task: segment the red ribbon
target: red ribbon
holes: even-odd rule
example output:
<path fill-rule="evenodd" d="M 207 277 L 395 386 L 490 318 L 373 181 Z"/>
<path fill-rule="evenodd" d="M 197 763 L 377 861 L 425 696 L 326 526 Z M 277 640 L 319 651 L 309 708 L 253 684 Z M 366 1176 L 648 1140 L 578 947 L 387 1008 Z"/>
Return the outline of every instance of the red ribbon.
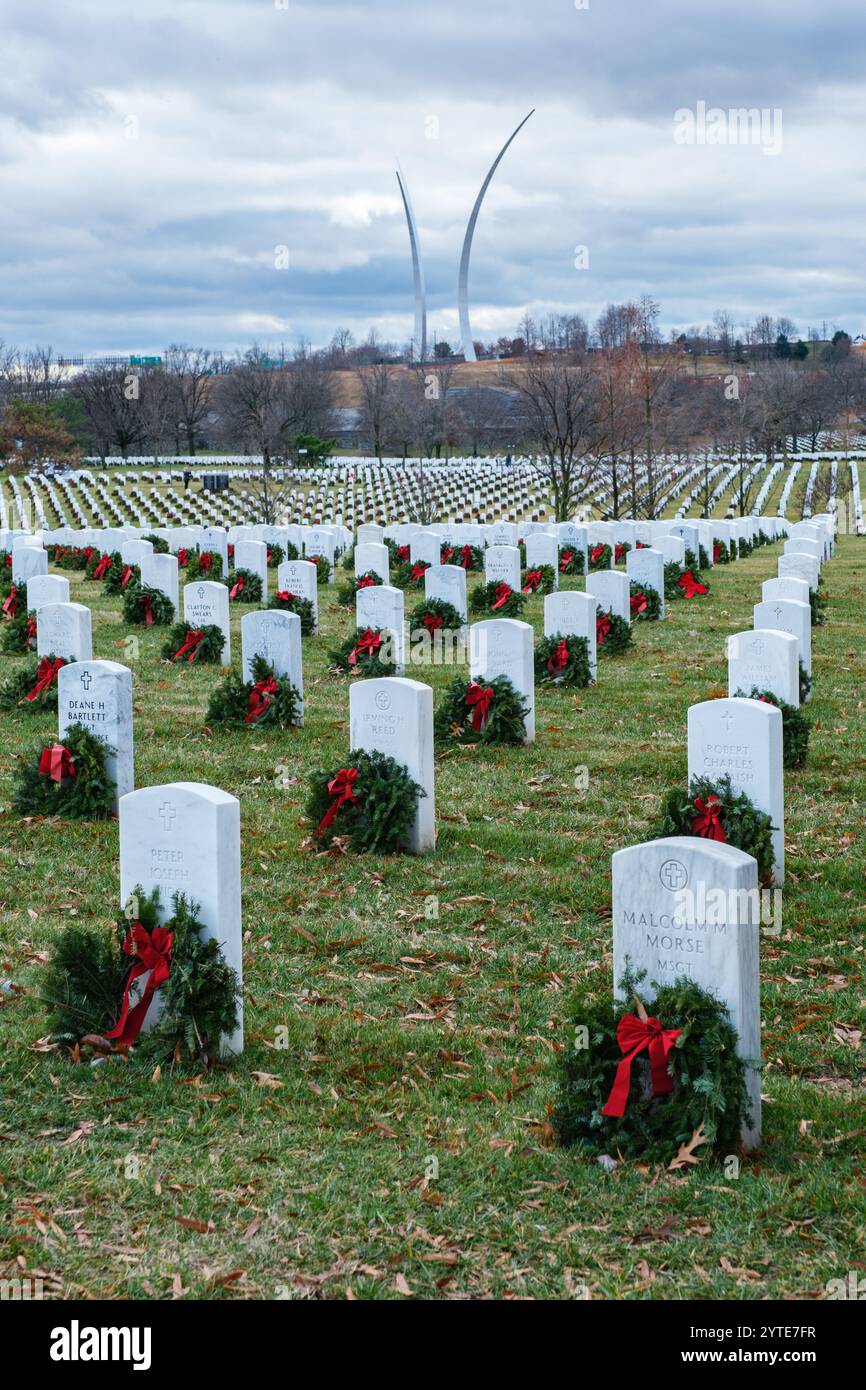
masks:
<path fill-rule="evenodd" d="M 685 598 L 690 599 L 697 595 L 703 595 L 707 594 L 708 590 L 706 586 L 696 580 L 690 569 L 681 574 L 677 582 L 679 587 L 683 590 Z"/>
<path fill-rule="evenodd" d="M 376 630 L 368 629 L 361 634 L 357 643 L 348 657 L 348 664 L 352 666 L 356 665 L 360 656 L 369 655 L 376 655 L 382 643 L 381 634 Z"/>
<path fill-rule="evenodd" d="M 130 1046 L 136 1041 L 143 1025 L 154 993 L 169 977 L 173 934 L 158 925 L 150 935 L 140 922 L 135 922 L 123 943 L 123 952 L 136 958 L 127 980 L 120 1017 L 116 1026 L 106 1033 L 105 1037 L 123 1046 Z M 134 1007 L 130 1008 L 130 992 L 134 982 L 149 971 L 150 974 L 141 999 Z"/>
<path fill-rule="evenodd" d="M 153 625 L 154 619 L 151 596 L 149 593 L 146 592 L 141 595 L 141 604 L 145 619 L 145 625 L 148 627 Z"/>
<path fill-rule="evenodd" d="M 187 660 L 191 662 L 196 659 L 200 645 L 205 635 L 204 630 L 187 629 L 186 638 L 181 648 L 173 655 L 172 660 L 177 660 L 188 652 Z"/>
<path fill-rule="evenodd" d="M 407 545 L 402 545 L 397 547 L 397 558 L 401 561 L 408 562 L 410 558 L 410 547 Z"/>
<path fill-rule="evenodd" d="M 189 561 L 189 554 L 187 548 L 180 548 L 177 553 L 178 568 L 187 568 Z"/>
<path fill-rule="evenodd" d="M 503 582 L 498 585 L 495 594 L 495 600 L 491 606 L 494 611 L 503 607 L 512 593 L 510 586 Z"/>
<path fill-rule="evenodd" d="M 332 803 L 319 825 L 317 833 L 321 833 L 331 826 L 342 806 L 347 803 L 352 804 L 357 804 L 357 798 L 354 794 L 353 788 L 358 774 L 355 768 L 340 770 L 328 783 L 328 791 L 333 798 Z"/>
<path fill-rule="evenodd" d="M 459 564 L 462 567 L 467 570 L 470 568 L 472 561 L 472 548 L 469 544 L 462 546 Z"/>
<path fill-rule="evenodd" d="M 8 596 L 2 606 L 2 614 L 13 619 L 18 609 L 18 601 L 19 597 L 17 587 L 13 585 Z"/>
<path fill-rule="evenodd" d="M 88 565 L 94 553 L 94 548 L 90 546 L 86 546 L 82 552 L 85 558 Z"/>
<path fill-rule="evenodd" d="M 479 683 L 474 681 L 469 684 L 466 695 L 466 704 L 472 710 L 471 721 L 473 729 L 477 732 L 481 732 L 489 714 L 490 707 L 494 697 L 494 690 L 490 687 L 481 687 Z"/>
<path fill-rule="evenodd" d="M 289 591 L 278 591 L 275 595 L 275 599 L 284 602 L 288 602 L 292 600 L 297 600 L 298 596 Z"/>
<path fill-rule="evenodd" d="M 257 722 L 264 714 L 272 702 L 270 697 L 278 693 L 279 687 L 277 682 L 272 676 L 255 683 L 250 692 L 248 710 L 244 723 L 249 724 Z"/>
<path fill-rule="evenodd" d="M 411 579 L 414 581 L 422 578 L 426 570 L 430 566 L 425 562 L 416 562 L 413 567 L 411 573 Z"/>
<path fill-rule="evenodd" d="M 630 1013 L 621 1018 L 617 1028 L 617 1041 L 624 1056 L 618 1065 L 612 1090 L 602 1111 L 603 1115 L 610 1117 L 624 1116 L 630 1089 L 632 1060 L 645 1048 L 649 1049 L 652 1091 L 655 1096 L 670 1094 L 673 1089 L 673 1081 L 668 1072 L 668 1057 L 682 1029 L 663 1029 L 657 1018 L 649 1017 L 645 1022 Z"/>
<path fill-rule="evenodd" d="M 429 614 L 424 616 L 422 620 L 423 624 L 427 629 L 431 636 L 437 630 L 443 626 L 444 619 L 439 615 Z"/>
<path fill-rule="evenodd" d="M 376 585 L 376 579 L 370 575 L 362 577 L 358 580 L 357 587 L 359 589 Z"/>
<path fill-rule="evenodd" d="M 647 599 L 644 593 L 632 595 L 630 599 L 630 607 L 631 615 L 634 616 L 644 612 L 647 608 Z"/>
<path fill-rule="evenodd" d="M 563 671 L 568 664 L 569 660 L 569 654 L 566 639 L 561 638 L 557 647 L 547 662 L 547 669 L 554 674 Z"/>
<path fill-rule="evenodd" d="M 723 807 L 719 799 L 714 795 L 710 795 L 706 803 L 699 797 L 695 798 L 694 805 L 699 813 L 693 820 L 691 830 L 692 834 L 722 842 L 726 842 L 726 836 L 721 817 Z"/>
<path fill-rule="evenodd" d="M 133 570 L 132 566 L 126 566 L 122 572 L 121 581 L 121 590 L 126 587 L 133 575 Z"/>
<path fill-rule="evenodd" d="M 596 629 L 596 637 L 598 645 L 603 645 L 611 630 L 611 615 L 607 613 L 597 614 Z"/>
<path fill-rule="evenodd" d="M 565 572 L 575 556 L 573 550 L 565 550 L 560 557 L 560 572 Z"/>
<path fill-rule="evenodd" d="M 713 562 L 714 564 L 718 563 L 720 558 L 721 552 L 721 545 L 718 543 L 713 543 Z"/>
<path fill-rule="evenodd" d="M 230 601 L 233 601 L 239 593 L 243 592 L 245 585 L 245 581 L 243 576 L 239 576 L 230 591 Z"/>
<path fill-rule="evenodd" d="M 537 590 L 542 578 L 542 573 L 541 568 L 529 571 L 528 570 L 523 588 L 523 591 L 527 593 L 533 593 Z"/>
<path fill-rule="evenodd" d="M 62 659 L 56 657 L 53 661 L 48 656 L 42 658 L 37 668 L 37 683 L 26 696 L 27 701 L 31 702 L 52 685 L 57 678 L 57 674 L 65 663 Z"/>
<path fill-rule="evenodd" d="M 110 566 L 111 562 L 111 558 L 110 554 L 103 554 L 96 567 L 93 576 L 94 580 L 102 579 Z"/>
<path fill-rule="evenodd" d="M 199 558 L 199 571 L 209 571 L 212 566 L 213 555 L 209 552 L 203 552 Z"/>
<path fill-rule="evenodd" d="M 35 615 L 31 614 L 28 618 L 27 630 L 26 635 L 28 642 L 37 637 L 37 621 Z"/>
<path fill-rule="evenodd" d="M 55 743 L 52 747 L 44 749 L 41 756 L 38 770 L 40 775 L 46 775 L 60 784 L 64 777 L 76 778 L 77 774 L 74 763 L 68 749 L 60 743 Z"/>
<path fill-rule="evenodd" d="M 451 560 L 454 554 L 453 548 L 447 545 L 443 545 L 441 549 L 440 559 L 440 563 L 446 563 Z"/>
<path fill-rule="evenodd" d="M 625 545 L 622 543 L 615 545 L 614 559 L 616 564 L 621 563 L 626 553 Z"/>
<path fill-rule="evenodd" d="M 595 546 L 590 553 L 590 558 L 592 563 L 597 563 L 602 558 L 605 547 L 604 544 L 600 544 Z"/>

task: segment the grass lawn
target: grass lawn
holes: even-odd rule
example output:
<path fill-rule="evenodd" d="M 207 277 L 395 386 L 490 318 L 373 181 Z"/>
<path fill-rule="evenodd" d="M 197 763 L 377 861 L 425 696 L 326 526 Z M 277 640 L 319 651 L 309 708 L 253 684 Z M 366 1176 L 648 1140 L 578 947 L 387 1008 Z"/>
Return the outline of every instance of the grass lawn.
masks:
<path fill-rule="evenodd" d="M 39 995 L 44 956 L 64 922 L 109 923 L 118 905 L 117 826 L 15 821 L 7 809 L 16 754 L 56 728 L 53 714 L 1 714 L 0 978 L 14 983 L 0 998 L 0 1277 L 42 1277 L 47 1296 L 114 1298 L 563 1298 L 747 1298 L 822 1297 L 826 1281 L 866 1267 L 863 1053 L 865 902 L 862 821 L 866 784 L 864 601 L 866 541 L 844 536 L 825 572 L 829 621 L 814 632 L 813 736 L 807 767 L 786 775 L 787 881 L 781 938 L 762 940 L 763 1143 L 734 1178 L 711 1164 L 682 1174 L 630 1163 L 612 1172 L 553 1144 L 548 1117 L 557 1053 L 566 1044 L 573 987 L 611 990 L 610 853 L 645 836 L 662 791 L 686 774 L 686 708 L 726 685 L 725 635 L 749 627 L 762 580 L 775 574 L 780 544 L 712 572 L 709 598 L 671 605 L 666 624 L 636 626 L 633 652 L 601 661 L 595 690 L 539 694 L 536 745 L 526 750 L 449 750 L 437 759 L 438 848 L 430 857 L 369 860 L 303 851 L 305 776 L 313 766 L 338 767 L 347 749 L 348 682 L 329 673 L 327 655 L 354 621 L 328 589 L 319 589 L 324 635 L 305 640 L 306 726 L 296 734 L 209 731 L 202 723 L 215 668 L 176 668 L 159 662 L 163 631 L 145 633 L 134 669 L 137 784 L 200 779 L 241 798 L 247 1050 L 234 1068 L 197 1076 L 116 1059 L 95 1067 L 35 1047 L 47 1030 Z M 94 607 L 94 655 L 126 661 L 120 604 L 72 574 L 72 597 Z M 408 673 L 442 688 L 454 669 L 413 668 Z M 574 791 L 575 768 L 589 767 L 589 792 Z M 18 659 L 0 656 L 0 679 L 17 669 Z M 526 612 L 540 632 L 542 599 Z"/>

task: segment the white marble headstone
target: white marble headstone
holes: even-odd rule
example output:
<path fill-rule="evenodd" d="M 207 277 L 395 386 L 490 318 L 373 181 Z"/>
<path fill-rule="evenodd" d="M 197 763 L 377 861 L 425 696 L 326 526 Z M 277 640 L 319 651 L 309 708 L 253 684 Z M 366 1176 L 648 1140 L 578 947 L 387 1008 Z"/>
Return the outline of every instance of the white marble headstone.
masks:
<path fill-rule="evenodd" d="M 267 546 L 264 542 L 256 540 L 239 540 L 235 542 L 234 557 L 234 571 L 244 569 L 260 577 L 262 585 L 262 601 L 266 603 L 268 595 L 268 583 Z"/>
<path fill-rule="evenodd" d="M 799 654 L 807 674 L 812 675 L 811 629 L 811 609 L 809 604 L 790 599 L 776 599 L 755 604 L 753 610 L 753 625 L 756 630 L 773 629 L 789 633 L 798 639 L 800 646 Z"/>
<path fill-rule="evenodd" d="M 284 560 L 278 567 L 277 591 L 293 594 L 308 601 L 312 604 L 314 615 L 314 632 L 318 631 L 318 582 L 316 565 L 309 560 Z"/>
<path fill-rule="evenodd" d="M 433 718 L 433 691 L 429 685 L 402 677 L 390 677 L 356 681 L 350 687 L 350 750 L 378 751 L 406 766 L 410 775 L 426 794 L 419 798 L 416 818 L 405 847 L 412 853 L 422 853 L 435 848 L 435 808 Z"/>
<path fill-rule="evenodd" d="M 218 626 L 223 631 L 222 666 L 231 665 L 231 647 L 229 591 L 225 584 L 215 581 L 195 580 L 185 585 L 183 590 L 184 610 L 184 622 L 196 628 L 202 628 L 208 625 Z"/>
<path fill-rule="evenodd" d="M 403 673 L 405 666 L 404 592 L 397 587 L 388 585 L 370 585 L 356 591 L 355 597 L 356 611 L 356 627 L 363 629 L 376 629 L 390 633 L 398 675 Z"/>
<path fill-rule="evenodd" d="M 564 591 L 546 595 L 544 599 L 544 637 L 567 636 L 583 637 L 587 640 L 590 673 L 593 683 L 597 678 L 597 601 L 592 594 L 575 591 Z"/>
<path fill-rule="evenodd" d="M 372 572 L 379 576 L 385 585 L 389 584 L 389 550 L 383 543 L 369 542 L 362 542 L 355 547 L 354 558 L 354 572 L 356 577 Z"/>
<path fill-rule="evenodd" d="M 119 799 L 134 789 L 134 753 L 132 691 L 132 674 L 129 668 L 112 661 L 95 660 L 69 663 L 58 671 L 58 711 L 59 739 L 63 739 L 72 725 L 83 725 L 92 734 L 115 750 L 106 759 L 107 771 L 116 783 L 115 811 Z"/>
<path fill-rule="evenodd" d="M 25 584 L 33 577 L 48 574 L 48 554 L 40 545 L 26 543 L 19 541 L 12 546 L 12 579 L 15 584 Z"/>
<path fill-rule="evenodd" d="M 652 547 L 630 550 L 626 557 L 626 570 L 628 579 L 646 588 L 652 588 L 658 593 L 660 605 L 659 610 L 660 620 L 665 618 L 664 575 L 664 558 L 662 552 Z"/>
<path fill-rule="evenodd" d="M 26 604 L 28 611 L 34 611 L 38 614 L 41 608 L 47 603 L 68 603 L 70 599 L 70 587 L 69 580 L 64 577 L 45 574 L 46 575 L 35 575 L 28 580 L 26 586 Z"/>
<path fill-rule="evenodd" d="M 429 600 L 433 599 L 450 603 L 460 614 L 465 624 L 467 617 L 467 591 L 466 572 L 461 566 L 449 564 L 444 565 L 434 564 L 424 574 L 425 598 Z"/>
<path fill-rule="evenodd" d="M 791 635 L 777 630 L 761 630 L 738 632 L 729 636 L 727 648 L 728 666 L 728 696 L 735 696 L 738 691 L 750 692 L 752 688 L 772 693 L 776 698 L 795 707 L 799 707 L 799 641 Z"/>
<path fill-rule="evenodd" d="M 38 616 L 37 629 L 37 657 L 52 655 L 76 662 L 92 660 L 91 610 L 87 606 L 77 603 L 49 603 L 42 606 Z"/>
<path fill-rule="evenodd" d="M 301 625 L 299 616 L 286 610 L 254 610 L 241 618 L 243 678 L 245 682 L 253 681 L 252 662 L 255 656 L 262 656 L 274 670 L 276 676 L 287 679 L 297 690 L 300 697 L 298 724 L 303 725 L 304 709 L 304 690 Z"/>
<path fill-rule="evenodd" d="M 485 566 L 484 580 L 485 584 L 493 582 L 508 584 L 512 590 L 519 592 L 521 588 L 520 550 L 516 547 L 506 546 L 489 546 L 485 552 L 484 560 Z"/>
<path fill-rule="evenodd" d="M 162 553 L 155 553 L 143 557 L 140 563 L 141 582 L 143 587 L 157 589 L 167 596 L 173 605 L 175 617 L 179 616 L 179 588 L 178 563 L 175 555 Z"/>
<path fill-rule="evenodd" d="M 528 708 L 524 721 L 526 744 L 533 743 L 535 738 L 535 694 L 533 632 L 531 625 L 519 620 L 506 618 L 483 621 L 470 625 L 470 673 L 472 678 L 481 682 L 503 676 L 510 680 Z"/>
<path fill-rule="evenodd" d="M 602 613 L 610 613 L 630 623 L 631 619 L 630 606 L 630 587 L 628 575 L 615 570 L 600 570 L 586 576 L 585 587 L 586 594 L 592 594 L 596 599 L 598 611 Z"/>

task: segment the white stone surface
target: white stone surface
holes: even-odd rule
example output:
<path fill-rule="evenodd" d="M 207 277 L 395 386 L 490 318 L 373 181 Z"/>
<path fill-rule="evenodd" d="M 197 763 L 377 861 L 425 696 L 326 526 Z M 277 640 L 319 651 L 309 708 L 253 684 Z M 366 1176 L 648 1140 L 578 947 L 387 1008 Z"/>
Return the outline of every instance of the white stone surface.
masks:
<path fill-rule="evenodd" d="M 596 598 L 598 612 L 611 613 L 630 623 L 630 589 L 628 575 L 612 569 L 593 572 L 586 577 L 585 591 Z"/>
<path fill-rule="evenodd" d="M 616 997 L 627 961 L 633 970 L 647 969 L 641 988 L 650 1014 L 655 992 L 652 984 L 669 985 L 686 976 L 724 1001 L 738 1034 L 738 1054 L 752 1063 L 761 1057 L 759 955 L 760 905 L 755 858 L 726 844 L 689 836 L 660 839 L 618 850 L 612 860 L 614 984 Z M 742 1134 L 746 1147 L 756 1147 L 760 1137 L 760 1089 L 758 1069 L 749 1066 L 746 1074 L 754 1124 Z"/>
<path fill-rule="evenodd" d="M 425 596 L 427 600 L 438 600 L 450 603 L 460 614 L 465 624 L 468 615 L 467 602 L 467 585 L 466 572 L 461 566 L 450 564 L 443 565 L 434 564 L 424 574 Z"/>
<path fill-rule="evenodd" d="M 559 547 L 556 539 L 544 533 L 535 533 L 527 537 L 526 544 L 526 569 L 533 569 L 547 564 L 553 569 L 555 589 L 559 586 Z"/>
<path fill-rule="evenodd" d="M 184 613 L 184 621 L 198 629 L 210 624 L 220 627 L 223 633 L 222 666 L 231 665 L 231 639 L 229 591 L 225 584 L 215 581 L 196 580 L 185 585 L 183 591 Z"/>
<path fill-rule="evenodd" d="M 753 606 L 753 625 L 755 629 L 774 629 L 796 636 L 800 644 L 800 657 L 808 674 L 812 675 L 811 626 L 811 609 L 809 604 L 789 599 L 776 599 L 769 602 L 762 602 Z"/>
<path fill-rule="evenodd" d="M 372 628 L 390 633 L 398 675 L 402 675 L 405 668 L 406 654 L 404 605 L 405 600 L 403 591 L 392 585 L 370 585 L 357 591 L 355 596 L 356 612 L 356 627 L 364 629 Z"/>
<path fill-rule="evenodd" d="M 307 600 L 312 604 L 314 615 L 314 632 L 318 631 L 318 591 L 317 570 L 315 564 L 306 560 L 285 560 L 278 567 L 277 591 L 290 593 Z"/>
<path fill-rule="evenodd" d="M 389 584 L 390 577 L 389 570 L 389 552 L 387 546 L 382 543 L 368 542 L 360 543 L 355 547 L 354 558 L 354 572 L 356 578 L 371 572 L 379 576 L 385 585 Z"/>
<path fill-rule="evenodd" d="M 544 637 L 567 636 L 583 637 L 587 640 L 590 671 L 593 683 L 597 678 L 597 602 L 593 594 L 569 590 L 544 596 Z"/>
<path fill-rule="evenodd" d="M 794 637 L 779 630 L 752 630 L 729 635 L 727 648 L 728 664 L 728 696 L 735 696 L 739 690 L 750 692 L 753 687 L 771 692 L 776 698 L 794 706 L 799 707 L 799 641 Z"/>
<path fill-rule="evenodd" d="M 629 551 L 626 557 L 626 571 L 628 580 L 653 589 L 658 593 L 660 602 L 660 619 L 665 619 L 664 574 L 664 558 L 660 550 L 644 545 L 644 548 Z"/>
<path fill-rule="evenodd" d="M 59 739 L 63 739 L 71 726 L 80 724 L 115 751 L 106 758 L 106 768 L 116 784 L 115 811 L 119 798 L 134 790 L 134 744 L 132 698 L 132 674 L 129 668 L 112 661 L 95 660 L 75 662 L 65 665 L 58 673 L 58 715 Z"/>
<path fill-rule="evenodd" d="M 350 685 L 350 750 L 378 751 L 406 766 L 410 775 L 426 794 L 419 799 L 416 817 L 405 847 L 412 853 L 422 853 L 435 848 L 435 793 L 433 727 L 433 690 L 427 685 L 401 676 L 356 681 Z"/>
<path fill-rule="evenodd" d="M 143 557 L 140 567 L 142 586 L 159 590 L 169 598 L 173 605 L 175 620 L 178 620 L 180 612 L 179 601 L 179 580 L 177 559 L 175 555 L 155 553 L 150 556 Z"/>
<path fill-rule="evenodd" d="M 485 552 L 484 560 L 485 564 L 484 579 L 485 584 L 492 582 L 505 583 L 518 593 L 521 588 L 520 550 L 516 547 L 508 546 L 489 546 Z"/>
<path fill-rule="evenodd" d="M 146 787 L 122 797 L 119 806 L 121 904 L 125 910 L 138 885 L 148 894 L 157 886 L 161 890 L 160 920 L 164 922 L 173 915 L 172 894 L 181 892 L 199 905 L 205 939 L 216 938 L 228 963 L 235 969 L 242 984 L 241 866 L 240 861 L 240 805 L 237 799 L 219 788 L 197 783 L 183 782 Z M 232 1036 L 222 1039 L 222 1053 L 236 1055 L 243 1051 L 242 1005 L 239 1027 Z M 157 993 L 144 1026 L 152 1026 L 158 1015 L 159 998 Z"/>
<path fill-rule="evenodd" d="M 762 600 L 766 603 L 773 602 L 780 599 L 797 601 L 808 605 L 810 601 L 810 591 L 808 581 L 791 576 L 768 579 L 762 583 Z"/>
<path fill-rule="evenodd" d="M 233 567 L 235 571 L 245 569 L 259 576 L 262 584 L 262 602 L 267 602 L 268 590 L 267 546 L 264 542 L 256 540 L 238 540 L 235 544 Z"/>
<path fill-rule="evenodd" d="M 43 606 L 49 603 L 70 603 L 70 584 L 67 578 L 48 574 L 32 576 L 26 583 L 26 606 L 28 610 L 38 613 Z"/>
<path fill-rule="evenodd" d="M 48 574 L 48 554 L 40 545 L 28 544 L 18 541 L 13 544 L 12 551 L 12 580 L 17 585 L 24 585 L 33 577 Z"/>
<path fill-rule="evenodd" d="M 51 655 L 75 662 L 90 662 L 93 658 L 91 611 L 87 606 L 77 603 L 47 603 L 40 609 L 37 625 L 37 657 Z"/>
<path fill-rule="evenodd" d="M 783 723 L 781 711 L 770 704 L 749 698 L 730 698 L 707 701 L 691 706 L 688 711 L 688 780 L 690 786 L 693 778 L 706 777 L 714 781 L 729 774 L 734 793 L 746 793 L 759 810 L 771 815 L 773 825 L 774 883 L 781 884 L 784 880 L 784 810 Z"/>
<path fill-rule="evenodd" d="M 524 723 L 526 744 L 533 743 L 535 738 L 535 693 L 533 631 L 532 626 L 519 620 L 504 618 L 483 621 L 470 625 L 470 676 L 481 683 L 503 676 L 510 680 L 528 708 Z"/>
<path fill-rule="evenodd" d="M 254 656 L 260 655 L 270 664 L 278 677 L 286 678 L 297 690 L 300 697 L 298 725 L 303 725 L 304 705 L 304 688 L 301 625 L 299 616 L 286 610 L 275 609 L 271 610 L 255 610 L 244 615 L 241 620 L 243 678 L 246 683 L 253 680 L 251 667 Z"/>

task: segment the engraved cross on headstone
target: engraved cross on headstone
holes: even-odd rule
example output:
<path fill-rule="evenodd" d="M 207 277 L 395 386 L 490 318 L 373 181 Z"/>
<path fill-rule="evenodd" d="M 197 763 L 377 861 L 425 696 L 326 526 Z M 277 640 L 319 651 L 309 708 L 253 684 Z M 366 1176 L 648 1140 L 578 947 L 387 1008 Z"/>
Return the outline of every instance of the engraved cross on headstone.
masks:
<path fill-rule="evenodd" d="M 158 813 L 163 823 L 164 830 L 171 831 L 173 821 L 177 813 L 175 807 L 166 801 L 159 809 Z"/>
<path fill-rule="evenodd" d="M 782 610 L 780 606 L 776 606 L 773 611 L 778 621 L 782 614 Z"/>
<path fill-rule="evenodd" d="M 89 690 L 92 680 L 92 675 L 87 669 L 81 673 L 80 681 L 86 693 Z"/>
<path fill-rule="evenodd" d="M 726 734 L 730 734 L 730 726 L 734 719 L 732 712 L 725 710 L 720 717 L 725 725 Z"/>

